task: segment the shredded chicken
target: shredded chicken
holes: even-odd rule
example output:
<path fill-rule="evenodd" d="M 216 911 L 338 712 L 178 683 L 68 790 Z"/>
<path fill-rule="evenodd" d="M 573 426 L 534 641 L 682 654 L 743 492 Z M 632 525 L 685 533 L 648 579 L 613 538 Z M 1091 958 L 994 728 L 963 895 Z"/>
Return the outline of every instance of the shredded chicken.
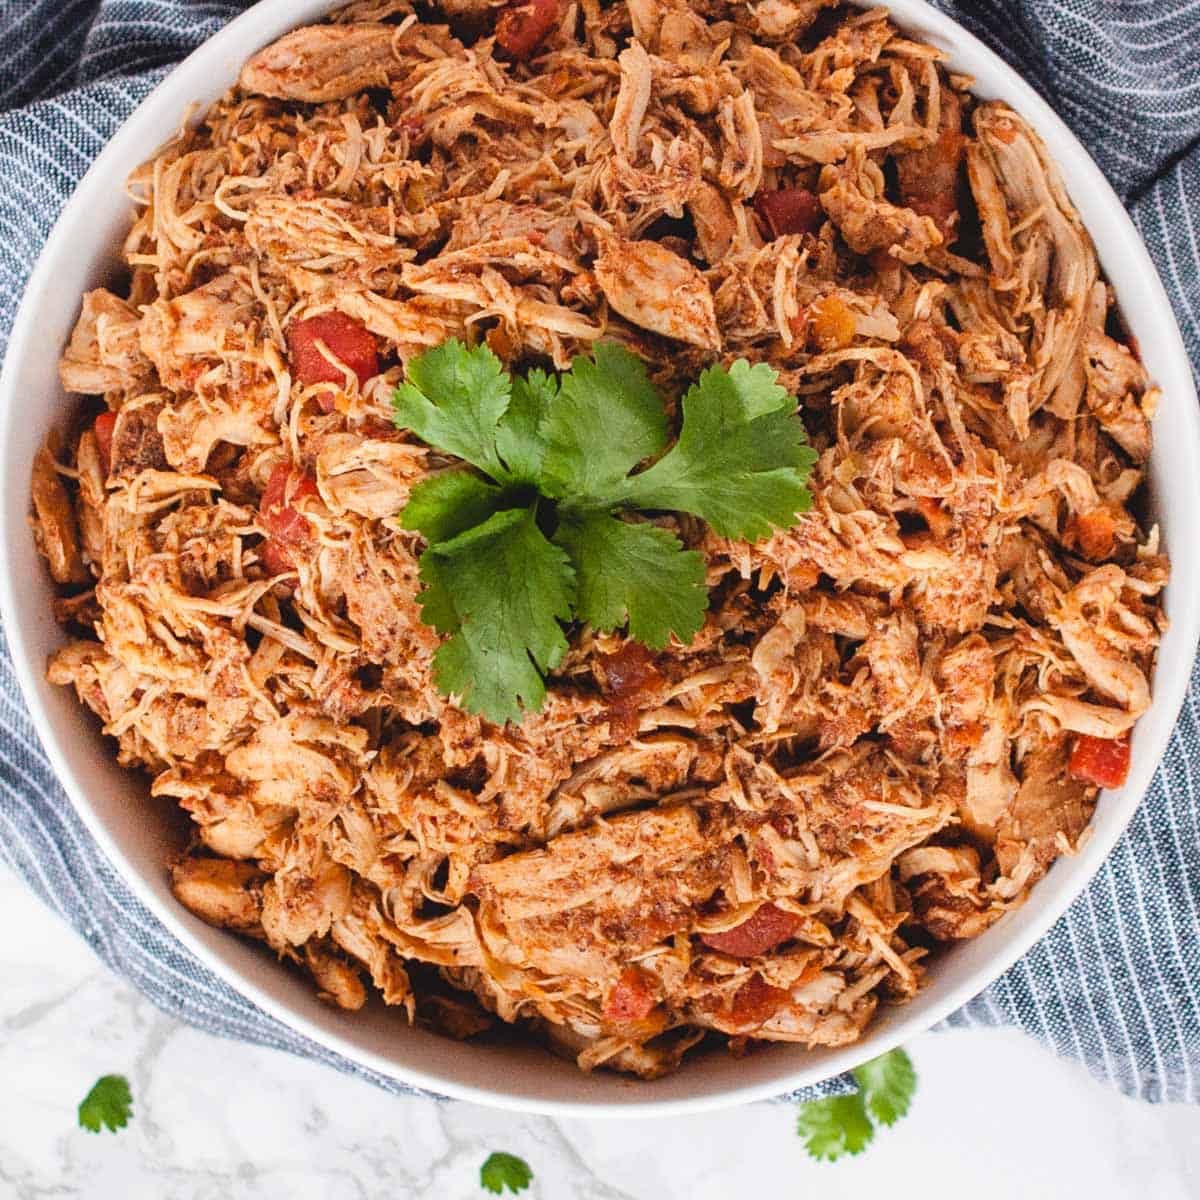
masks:
<path fill-rule="evenodd" d="M 308 971 L 324 999 L 352 1011 L 371 993 L 457 1038 L 516 1021 L 580 1064 L 658 1076 L 704 1041 L 843 1044 L 862 1035 L 878 1005 L 911 999 L 939 945 L 982 933 L 1080 841 L 1105 776 L 1079 752 L 1101 739 L 1108 765 L 1147 706 L 1168 564 L 1138 505 L 1157 394 L 1122 329 L 1087 235 L 1037 134 L 1003 104 L 975 102 L 931 48 L 900 36 L 882 11 L 839 10 L 830 0 L 548 6 L 361 0 L 322 25 L 297 30 L 251 58 L 234 90 L 133 175 L 127 292 L 89 291 L 61 363 L 65 388 L 94 398 L 69 439 L 49 443 L 32 465 L 32 516 L 69 636 L 47 671 L 94 712 L 120 760 L 191 816 L 195 844 L 170 870 L 181 903 Z M 603 337 L 634 350 L 673 402 L 708 364 L 744 357 L 779 370 L 818 449 L 811 513 L 760 544 L 729 543 L 687 518 L 677 532 L 707 558 L 712 604 L 701 634 L 659 652 L 577 627 L 541 711 L 500 729 L 454 707 L 430 678 L 438 636 L 419 619 L 418 538 L 393 520 L 416 483 L 449 462 L 390 424 L 390 394 L 411 357 L 451 336 L 487 342 L 506 363 L 564 367 Z"/>

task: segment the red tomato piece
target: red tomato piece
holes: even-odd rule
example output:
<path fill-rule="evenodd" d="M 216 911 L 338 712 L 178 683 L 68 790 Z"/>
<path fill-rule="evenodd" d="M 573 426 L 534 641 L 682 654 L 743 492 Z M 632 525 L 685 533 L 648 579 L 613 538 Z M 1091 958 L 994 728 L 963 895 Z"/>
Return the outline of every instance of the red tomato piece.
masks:
<path fill-rule="evenodd" d="M 655 666 L 652 653 L 639 643 L 630 641 L 613 653 L 600 657 L 604 690 L 611 707 L 614 734 L 626 733 L 632 735 L 637 730 L 639 708 L 645 705 L 664 679 Z"/>
<path fill-rule="evenodd" d="M 273 471 L 260 500 L 260 519 L 271 536 L 262 549 L 263 562 L 273 574 L 288 570 L 295 566 L 294 550 L 306 547 L 311 540 L 311 523 L 293 506 L 300 498 L 319 495 L 315 479 L 311 474 L 294 472 L 289 464 L 280 464 Z"/>
<path fill-rule="evenodd" d="M 757 972 L 738 991 L 734 996 L 731 1013 L 732 1018 L 739 1026 L 758 1028 L 773 1016 L 790 998 L 788 991 L 767 984 Z"/>
<path fill-rule="evenodd" d="M 506 7 L 499 17 L 496 27 L 496 44 L 505 55 L 514 60 L 521 61 L 529 58 L 555 25 L 559 17 L 557 0 L 522 0 Z"/>
<path fill-rule="evenodd" d="M 105 410 L 96 417 L 93 430 L 105 475 L 111 473 L 112 449 L 117 413 L 110 410 Z"/>
<path fill-rule="evenodd" d="M 814 233 L 821 225 L 824 214 L 817 196 L 811 190 L 801 187 L 792 187 L 774 191 L 759 192 L 754 198 L 754 208 L 769 229 L 774 239 L 789 234 Z"/>
<path fill-rule="evenodd" d="M 616 705 L 635 703 L 641 693 L 652 689 L 662 682 L 662 677 L 655 666 L 651 652 L 639 643 L 630 640 L 612 654 L 600 656 L 600 663 L 604 670 L 604 680 L 605 690 L 611 702 Z"/>
<path fill-rule="evenodd" d="M 931 146 L 900 156 L 896 159 L 902 202 L 920 215 L 931 217 L 943 235 L 950 235 L 958 215 L 958 194 L 959 172 L 967 139 L 955 128 L 944 128 Z"/>
<path fill-rule="evenodd" d="M 655 998 L 646 974 L 634 966 L 624 970 L 605 1003 L 603 1013 L 606 1020 L 617 1022 L 633 1022 L 645 1020 L 655 1007 Z"/>
<path fill-rule="evenodd" d="M 1069 772 L 1076 779 L 1105 788 L 1119 787 L 1126 781 L 1130 760 L 1130 737 L 1128 733 L 1119 738 L 1106 739 L 1083 735 L 1078 736 L 1072 749 L 1069 762 Z"/>
<path fill-rule="evenodd" d="M 790 938 L 801 922 L 797 916 L 766 902 L 749 919 L 731 929 L 718 933 L 702 934 L 700 940 L 710 948 L 737 958 L 749 958 L 763 954 Z"/>
<path fill-rule="evenodd" d="M 331 311 L 292 323 L 287 332 L 292 370 L 301 383 L 307 387 L 320 382 L 343 383 L 345 376 L 339 368 L 322 354 L 318 342 L 355 374 L 362 386 L 379 371 L 376 338 L 362 323 L 339 312 Z M 323 398 L 322 406 L 327 411 L 332 410 L 332 397 L 326 402 Z"/>
<path fill-rule="evenodd" d="M 293 570 L 295 565 L 289 548 L 272 538 L 268 538 L 260 546 L 260 559 L 270 576 L 277 576 Z"/>

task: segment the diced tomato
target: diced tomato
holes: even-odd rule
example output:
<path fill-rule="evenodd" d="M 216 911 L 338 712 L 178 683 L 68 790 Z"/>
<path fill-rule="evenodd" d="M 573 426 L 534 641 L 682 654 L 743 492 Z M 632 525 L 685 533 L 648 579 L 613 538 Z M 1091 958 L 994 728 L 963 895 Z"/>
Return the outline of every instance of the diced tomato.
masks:
<path fill-rule="evenodd" d="M 362 323 L 339 312 L 331 311 L 292 323 L 287 331 L 292 371 L 306 387 L 320 382 L 343 383 L 345 377 L 343 372 L 321 352 L 318 342 L 356 375 L 361 385 L 379 372 L 376 338 Z M 333 405 L 332 398 L 322 398 L 322 407 L 330 412 Z"/>
<path fill-rule="evenodd" d="M 814 233 L 820 226 L 823 219 L 823 211 L 816 195 L 808 189 L 801 187 L 792 187 L 779 190 L 759 192 L 754 199 L 754 209 L 766 225 L 774 238 L 790 234 Z"/>
<path fill-rule="evenodd" d="M 895 160 L 902 203 L 919 214 L 931 217 L 948 241 L 953 241 L 959 213 L 958 205 L 961 167 L 967 140 L 962 131 L 962 106 L 953 94 L 943 91 L 938 137 L 932 144 L 913 151 L 897 155 Z"/>
<path fill-rule="evenodd" d="M 763 954 L 790 938 L 795 932 L 801 921 L 796 915 L 780 909 L 772 904 L 768 903 L 762 905 L 749 919 L 729 930 L 720 933 L 702 934 L 700 940 L 710 948 L 737 958 L 749 958 Z"/>
<path fill-rule="evenodd" d="M 603 1013 L 606 1020 L 617 1022 L 633 1022 L 645 1020 L 655 1007 L 655 1000 L 650 981 L 646 974 L 636 967 L 628 967 L 623 972 L 605 1002 Z"/>
<path fill-rule="evenodd" d="M 619 738 L 631 736 L 637 731 L 640 711 L 647 703 L 647 699 L 663 681 L 663 677 L 655 666 L 652 653 L 639 643 L 630 641 L 612 654 L 600 656 L 599 663 L 602 670 L 602 684 L 611 709 L 611 725 L 613 736 Z"/>
<path fill-rule="evenodd" d="M 731 1013 L 733 1020 L 741 1027 L 759 1027 L 772 1017 L 789 999 L 789 992 L 766 983 L 757 972 L 738 991 L 734 996 Z"/>
<path fill-rule="evenodd" d="M 111 472 L 113 439 L 117 417 L 117 413 L 110 410 L 106 410 L 97 416 L 95 420 L 93 430 L 102 465 L 106 476 Z"/>
<path fill-rule="evenodd" d="M 270 576 L 277 576 L 293 570 L 295 566 L 290 549 L 282 543 L 270 538 L 263 542 L 259 549 L 260 559 Z"/>
<path fill-rule="evenodd" d="M 958 213 L 958 176 L 966 141 L 962 133 L 945 128 L 932 146 L 897 157 L 901 197 L 905 205 L 921 215 L 930 216 L 943 234 L 949 234 Z"/>
<path fill-rule="evenodd" d="M 1080 550 L 1085 557 L 1097 561 L 1109 558 L 1114 551 L 1116 536 L 1116 522 L 1111 511 L 1103 506 L 1079 515 L 1072 523 L 1072 528 Z"/>
<path fill-rule="evenodd" d="M 519 0 L 508 5 L 500 15 L 496 27 L 496 44 L 507 57 L 517 61 L 527 60 L 556 24 L 559 15 L 557 0 Z"/>
<path fill-rule="evenodd" d="M 1119 738 L 1106 739 L 1085 735 L 1078 736 L 1072 749 L 1069 762 L 1069 772 L 1076 779 L 1106 788 L 1119 787 L 1126 781 L 1130 760 L 1130 738 L 1128 733 Z"/>
<path fill-rule="evenodd" d="M 281 464 L 274 469 L 260 500 L 260 519 L 271 536 L 262 549 L 262 561 L 274 575 L 295 567 L 294 550 L 307 546 L 311 539 L 311 523 L 293 506 L 300 498 L 318 495 L 315 478 L 311 474 L 294 472 L 289 464 Z"/>
<path fill-rule="evenodd" d="M 654 687 L 662 681 L 662 676 L 655 666 L 651 652 L 639 642 L 629 641 L 618 650 L 611 654 L 600 656 L 599 662 L 603 669 L 605 690 L 610 700 L 615 704 L 635 702 L 639 694 Z"/>

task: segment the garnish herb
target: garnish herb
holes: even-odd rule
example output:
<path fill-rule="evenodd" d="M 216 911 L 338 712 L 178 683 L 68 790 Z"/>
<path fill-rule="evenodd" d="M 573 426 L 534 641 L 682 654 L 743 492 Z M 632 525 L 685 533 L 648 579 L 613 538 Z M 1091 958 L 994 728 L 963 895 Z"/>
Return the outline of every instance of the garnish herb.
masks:
<path fill-rule="evenodd" d="M 853 1071 L 859 1090 L 853 1094 L 828 1097 L 801 1105 L 797 1117 L 797 1131 L 811 1157 L 818 1160 L 835 1161 L 845 1155 L 857 1155 L 873 1140 L 876 1123 L 887 1128 L 908 1113 L 916 1085 L 916 1073 L 905 1050 L 896 1049 L 861 1066 Z"/>
<path fill-rule="evenodd" d="M 502 1152 L 494 1152 L 484 1162 L 480 1171 L 481 1186 L 489 1192 L 499 1195 L 505 1188 L 514 1193 L 518 1193 L 526 1189 L 532 1180 L 534 1174 L 524 1160 L 514 1155 Z"/>
<path fill-rule="evenodd" d="M 578 619 L 605 633 L 627 625 L 630 637 L 655 650 L 666 646 L 673 635 L 687 644 L 702 626 L 708 602 L 704 559 L 644 513 L 685 512 L 705 520 L 720 536 L 757 540 L 788 526 L 812 504 L 806 481 L 815 459 L 794 401 L 767 364 L 708 368 L 684 395 L 679 436 L 671 447 L 666 410 L 638 358 L 615 344 L 598 343 L 593 358 L 579 357 L 561 377 L 538 370 L 512 377 L 488 348 L 451 340 L 411 361 L 393 400 L 395 424 L 464 463 L 418 483 L 399 519 L 403 528 L 422 533 L 429 544 L 420 561 L 422 619 L 446 637 L 433 662 L 438 689 L 492 722 L 516 721 L 545 702 L 544 676 L 559 664 L 568 647 L 562 624 Z"/>
<path fill-rule="evenodd" d="M 106 1075 L 97 1080 L 78 1107 L 78 1122 L 81 1128 L 98 1133 L 102 1127 L 114 1132 L 126 1126 L 132 1114 L 132 1097 L 128 1079 L 119 1075 Z"/>

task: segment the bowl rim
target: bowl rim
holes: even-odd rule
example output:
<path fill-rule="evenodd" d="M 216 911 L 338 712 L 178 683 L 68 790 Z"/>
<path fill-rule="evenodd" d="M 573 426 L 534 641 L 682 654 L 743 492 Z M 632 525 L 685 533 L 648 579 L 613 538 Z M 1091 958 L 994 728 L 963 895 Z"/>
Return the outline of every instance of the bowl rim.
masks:
<path fill-rule="evenodd" d="M 178 904 L 167 905 L 121 848 L 88 797 L 65 744 L 68 740 L 42 702 L 37 677 L 44 665 L 33 661 L 23 642 L 17 578 L 0 571 L 0 613 L 19 685 L 41 743 L 74 808 L 133 894 L 207 969 L 289 1029 L 359 1065 L 413 1087 L 470 1102 L 561 1117 L 675 1116 L 777 1097 L 844 1072 L 930 1028 L 989 986 L 1039 940 L 1090 882 L 1137 810 L 1161 761 L 1188 687 L 1191 660 L 1156 665 L 1152 708 L 1139 723 L 1153 726 L 1137 743 L 1142 782 L 1105 795 L 1117 803 L 1116 817 L 1077 852 L 1069 875 L 1053 869 L 1036 887 L 1036 912 L 961 982 L 947 988 L 937 1002 L 909 1015 L 901 1008 L 884 1029 L 821 1057 L 819 1067 L 782 1070 L 766 1081 L 683 1098 L 655 1099 L 652 1084 L 637 1085 L 617 1099 L 573 1101 L 518 1094 L 406 1065 L 319 1024 L 277 997 L 204 941 Z M 6 462 L 18 412 L 17 363 L 37 350 L 38 313 L 51 287 L 53 262 L 85 223 L 89 195 L 124 182 L 114 169 L 125 157 L 147 158 L 159 139 L 146 139 L 143 129 L 183 113 L 192 95 L 211 91 L 206 78 L 231 79 L 255 48 L 341 5 L 335 0 L 260 0 L 195 49 L 153 88 L 109 139 L 60 212 L 24 288 L 0 375 L 0 464 Z M 954 70 L 961 59 L 969 60 L 978 95 L 1001 97 L 1025 117 L 1050 146 L 1075 203 L 1087 192 L 1090 206 L 1104 211 L 1104 244 L 1116 255 L 1128 256 L 1143 275 L 1156 326 L 1156 360 L 1168 366 L 1174 381 L 1168 402 L 1179 407 L 1193 447 L 1200 447 L 1200 419 L 1190 364 L 1169 298 L 1133 222 L 1100 169 L 1063 121 L 1024 79 L 966 29 L 922 0 L 892 0 L 887 6 L 896 24 L 949 51 Z M 1200 634 L 1200 604 L 1175 595 L 1171 617 L 1193 657 Z M 1193 450 L 1196 466 L 1190 482 L 1192 511 L 1200 511 L 1200 455 Z M 7 549 L 12 523 L 0 522 L 0 549 Z M 859 8 L 875 7 L 867 0 L 849 0 Z M 1086 220 L 1099 253 L 1101 238 Z"/>

